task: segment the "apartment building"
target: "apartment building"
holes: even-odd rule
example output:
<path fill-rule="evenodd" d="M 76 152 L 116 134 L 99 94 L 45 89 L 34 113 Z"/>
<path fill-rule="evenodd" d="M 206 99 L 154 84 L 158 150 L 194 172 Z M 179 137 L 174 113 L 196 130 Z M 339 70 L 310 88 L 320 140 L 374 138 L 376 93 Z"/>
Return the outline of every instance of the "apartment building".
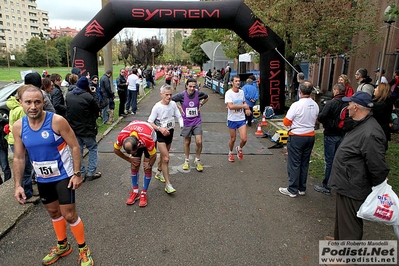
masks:
<path fill-rule="evenodd" d="M 58 38 L 63 36 L 67 36 L 74 37 L 79 33 L 79 30 L 68 27 L 62 28 L 64 27 L 57 28 L 58 27 L 54 28 L 50 28 L 50 37 L 53 38 Z"/>
<path fill-rule="evenodd" d="M 48 12 L 43 10 L 37 9 L 37 5 L 36 0 L 0 0 L 0 47 L 6 48 L 9 52 L 15 49 L 24 49 L 27 42 L 33 37 L 39 37 L 42 33 L 44 38 L 50 38 L 50 29 Z"/>

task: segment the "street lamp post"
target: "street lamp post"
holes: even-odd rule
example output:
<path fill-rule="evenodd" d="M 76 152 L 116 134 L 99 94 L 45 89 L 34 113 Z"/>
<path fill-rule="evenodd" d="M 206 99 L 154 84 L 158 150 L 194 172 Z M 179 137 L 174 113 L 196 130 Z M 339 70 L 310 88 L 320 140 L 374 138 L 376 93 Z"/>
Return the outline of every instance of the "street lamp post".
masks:
<path fill-rule="evenodd" d="M 154 59 L 155 49 L 153 48 L 151 48 L 152 58 L 152 66 L 154 66 Z"/>
<path fill-rule="evenodd" d="M 391 6 L 389 6 L 385 9 L 384 14 L 384 22 L 388 24 L 387 26 L 387 30 L 385 38 L 385 40 L 383 48 L 381 60 L 380 67 L 379 66 L 380 71 L 378 83 L 379 85 L 381 82 L 383 68 L 385 61 L 385 56 L 387 48 L 389 37 L 390 30 L 391 24 L 395 22 L 395 16 L 389 14 L 391 9 Z"/>

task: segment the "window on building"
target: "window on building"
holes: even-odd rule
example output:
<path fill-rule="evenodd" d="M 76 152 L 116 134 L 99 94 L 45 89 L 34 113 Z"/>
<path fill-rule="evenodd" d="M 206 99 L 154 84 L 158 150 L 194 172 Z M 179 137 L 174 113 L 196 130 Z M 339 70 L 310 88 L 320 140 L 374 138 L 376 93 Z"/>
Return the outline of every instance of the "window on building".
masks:
<path fill-rule="evenodd" d="M 7 0 L 4 0 L 4 4 L 7 4 Z"/>
<path fill-rule="evenodd" d="M 11 13 L 14 13 L 14 9 L 11 9 Z"/>
<path fill-rule="evenodd" d="M 9 37 L 9 41 L 12 41 L 12 37 Z"/>
<path fill-rule="evenodd" d="M 23 38 L 20 38 L 20 41 L 23 42 Z"/>
<path fill-rule="evenodd" d="M 13 49 L 13 44 L 10 44 L 9 47 L 9 49 Z"/>
<path fill-rule="evenodd" d="M 10 1 L 10 5 L 13 6 L 14 2 L 13 4 L 13 1 Z"/>
<path fill-rule="evenodd" d="M 17 14 L 20 14 L 20 10 L 17 10 Z"/>
<path fill-rule="evenodd" d="M 23 11 L 23 15 L 26 15 L 26 11 Z M 26 20 L 25 18 L 24 20 Z"/>
<path fill-rule="evenodd" d="M 9 19 L 9 15 L 6 15 L 6 19 Z"/>
<path fill-rule="evenodd" d="M 21 49 L 25 49 L 25 46 L 23 45 L 21 45 Z"/>
<path fill-rule="evenodd" d="M 7 26 L 10 27 L 10 23 L 8 22 L 7 21 Z"/>
<path fill-rule="evenodd" d="M 5 8 L 5 12 L 8 12 L 8 8 L 6 6 Z"/>
<path fill-rule="evenodd" d="M 16 45 L 17 50 L 19 47 L 19 45 Z"/>

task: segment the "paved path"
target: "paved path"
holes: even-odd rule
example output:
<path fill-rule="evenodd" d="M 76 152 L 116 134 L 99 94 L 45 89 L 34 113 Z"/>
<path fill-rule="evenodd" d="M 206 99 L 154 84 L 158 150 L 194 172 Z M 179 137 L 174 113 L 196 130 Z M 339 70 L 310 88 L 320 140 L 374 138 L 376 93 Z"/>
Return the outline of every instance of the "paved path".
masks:
<path fill-rule="evenodd" d="M 313 191 L 312 186 L 320 181 L 309 177 L 307 195 L 293 199 L 278 193 L 278 187 L 287 185 L 286 158 L 285 149 L 267 150 L 273 144 L 267 139 L 257 138 L 254 134 L 256 127 L 249 128 L 248 135 L 253 146 L 244 147 L 244 160 L 231 163 L 227 161 L 227 149 L 228 133 L 225 120 L 226 112 L 223 98 L 207 89 L 202 89 L 212 97 L 201 111 L 204 118 L 204 153 L 202 157 L 205 172 L 199 173 L 192 166 L 188 172 L 181 169 L 184 158 L 181 148 L 183 139 L 176 134 L 172 145 L 171 162 L 171 180 L 177 192 L 170 196 L 163 191 L 164 184 L 153 178 L 148 193 L 148 206 L 142 209 L 136 204 L 132 206 L 124 205 L 131 186 L 129 165 L 112 153 L 112 144 L 117 133 L 130 121 L 137 118 L 146 120 L 154 103 L 160 99 L 158 90 L 152 91 L 139 105 L 140 109 L 135 117 L 131 115 L 121 121 L 100 141 L 99 168 L 104 177 L 85 184 L 77 191 L 77 209 L 85 225 L 87 242 L 91 248 L 96 265 L 318 265 L 318 240 L 333 233 L 334 206 L 335 196 L 327 196 Z M 50 219 L 42 205 L 19 206 L 12 197 L 12 185 L 6 193 L 3 184 L 0 188 L 0 199 L 8 198 L 1 203 L 0 224 L 4 222 L 4 214 L 16 209 L 26 208 L 18 218 L 13 221 L 15 225 L 0 241 L 0 265 L 39 265 L 50 246 L 56 243 Z M 365 222 L 365 239 L 395 239 L 388 226 Z M 68 230 L 68 236 L 75 250 L 68 256 L 62 259 L 54 265 L 74 265 L 78 256 L 75 241 Z M 184 88 L 179 85 L 178 92 Z"/>

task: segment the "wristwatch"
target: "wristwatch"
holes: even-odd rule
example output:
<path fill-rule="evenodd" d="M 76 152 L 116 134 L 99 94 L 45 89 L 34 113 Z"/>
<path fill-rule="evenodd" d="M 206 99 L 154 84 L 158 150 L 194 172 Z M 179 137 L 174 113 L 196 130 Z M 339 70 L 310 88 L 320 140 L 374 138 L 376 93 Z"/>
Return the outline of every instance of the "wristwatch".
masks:
<path fill-rule="evenodd" d="M 79 171 L 75 172 L 74 171 L 74 175 L 80 177 L 81 177 L 81 172 Z"/>

